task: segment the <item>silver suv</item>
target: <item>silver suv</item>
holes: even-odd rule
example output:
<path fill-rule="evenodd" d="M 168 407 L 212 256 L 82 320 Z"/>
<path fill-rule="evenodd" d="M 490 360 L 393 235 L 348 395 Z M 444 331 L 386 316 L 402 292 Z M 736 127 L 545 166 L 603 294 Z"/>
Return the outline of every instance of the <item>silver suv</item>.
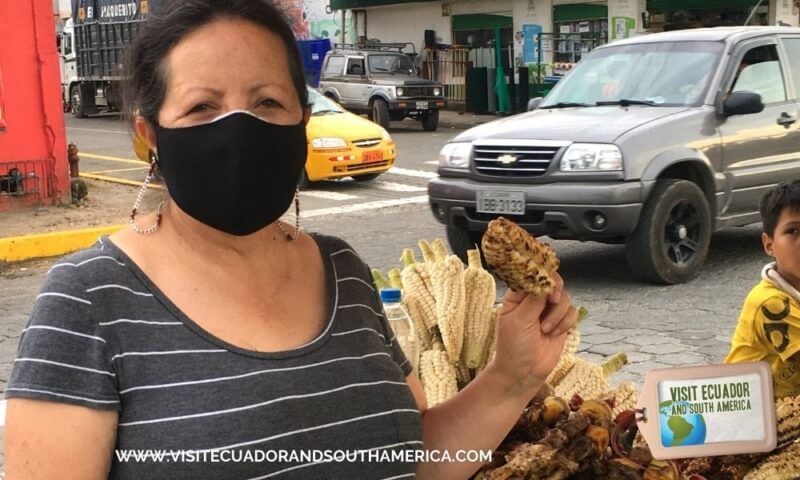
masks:
<path fill-rule="evenodd" d="M 593 50 L 543 99 L 532 99 L 528 112 L 489 123 L 464 132 L 445 146 L 439 155 L 439 176 L 429 183 L 430 206 L 436 219 L 445 224 L 452 249 L 461 255 L 479 241 L 488 222 L 499 215 L 508 216 L 533 233 L 559 239 L 589 240 L 625 244 L 631 270 L 645 279 L 667 284 L 685 282 L 697 274 L 708 253 L 712 231 L 759 222 L 758 203 L 761 196 L 778 182 L 800 177 L 800 28 L 774 27 L 737 27 L 664 32 L 617 42 Z"/>
<path fill-rule="evenodd" d="M 410 44 L 337 44 L 326 56 L 321 74 L 319 90 L 324 94 L 351 111 L 369 115 L 370 119 L 385 128 L 389 127 L 390 120 L 398 121 L 410 117 L 420 121 L 425 131 L 436 131 L 439 121 L 439 109 L 446 107 L 443 85 L 420 77 L 410 55 L 404 52 Z"/>

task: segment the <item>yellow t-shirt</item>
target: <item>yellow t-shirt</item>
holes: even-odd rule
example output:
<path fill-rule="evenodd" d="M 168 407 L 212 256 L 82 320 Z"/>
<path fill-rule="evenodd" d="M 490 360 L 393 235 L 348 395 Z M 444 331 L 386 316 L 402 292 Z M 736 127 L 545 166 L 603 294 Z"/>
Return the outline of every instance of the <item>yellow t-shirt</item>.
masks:
<path fill-rule="evenodd" d="M 745 301 L 732 341 L 731 350 L 724 362 L 729 363 L 765 361 L 771 365 L 773 374 L 774 392 L 776 398 L 800 395 L 800 329 L 800 302 L 768 280 L 763 280 L 750 291 Z"/>

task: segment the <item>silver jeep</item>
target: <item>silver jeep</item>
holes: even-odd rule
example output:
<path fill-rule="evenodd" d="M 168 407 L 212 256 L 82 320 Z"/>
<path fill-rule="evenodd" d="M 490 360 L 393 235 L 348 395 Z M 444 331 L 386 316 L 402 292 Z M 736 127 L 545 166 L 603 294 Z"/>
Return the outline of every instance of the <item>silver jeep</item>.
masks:
<path fill-rule="evenodd" d="M 409 45 L 413 48 L 413 44 L 338 44 L 326 54 L 320 80 L 319 91 L 353 112 L 367 114 L 370 119 L 387 129 L 391 120 L 398 121 L 408 117 L 421 121 L 424 131 L 436 131 L 439 121 L 439 109 L 445 107 L 444 87 L 439 83 L 421 78 L 412 58 L 405 51 Z"/>

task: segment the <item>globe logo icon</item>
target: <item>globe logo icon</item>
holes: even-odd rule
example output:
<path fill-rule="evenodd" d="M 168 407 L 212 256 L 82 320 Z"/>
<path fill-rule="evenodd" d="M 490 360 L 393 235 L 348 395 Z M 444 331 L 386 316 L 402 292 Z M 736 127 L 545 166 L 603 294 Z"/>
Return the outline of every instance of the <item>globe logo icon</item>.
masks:
<path fill-rule="evenodd" d="M 673 407 L 686 407 L 679 410 L 688 412 L 689 402 L 680 402 L 666 401 L 659 404 L 660 419 L 659 424 L 660 428 L 662 445 L 666 447 L 675 447 L 682 446 L 701 445 L 705 443 L 707 430 L 705 421 L 702 414 L 695 414 L 691 413 L 679 415 L 673 415 Z"/>

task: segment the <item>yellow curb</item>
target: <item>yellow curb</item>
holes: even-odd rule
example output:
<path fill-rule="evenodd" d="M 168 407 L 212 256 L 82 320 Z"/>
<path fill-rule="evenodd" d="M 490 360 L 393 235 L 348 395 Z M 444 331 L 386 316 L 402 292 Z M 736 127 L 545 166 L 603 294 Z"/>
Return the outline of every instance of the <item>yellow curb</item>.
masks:
<path fill-rule="evenodd" d="M 89 247 L 95 243 L 100 236 L 113 234 L 126 226 L 124 225 L 109 226 L 78 230 L 56 232 L 15 237 L 0 238 L 0 262 L 12 262 L 63 255 Z"/>
<path fill-rule="evenodd" d="M 140 181 L 130 180 L 120 178 L 111 176 L 99 175 L 88 173 L 81 173 L 80 177 L 109 182 L 132 186 L 141 187 L 144 183 Z M 163 189 L 163 186 L 156 184 L 148 184 L 148 188 Z"/>
<path fill-rule="evenodd" d="M 116 173 L 136 171 L 144 171 L 149 170 L 150 167 L 146 166 L 139 167 L 135 167 L 118 169 L 109 170 L 95 171 L 89 171 L 84 173 L 97 175 L 100 174 L 105 174 Z"/>
<path fill-rule="evenodd" d="M 140 160 L 111 156 L 89 153 L 80 152 L 79 157 L 81 156 L 94 159 L 112 161 L 116 162 L 133 164 L 143 166 L 148 166 L 147 163 Z"/>

